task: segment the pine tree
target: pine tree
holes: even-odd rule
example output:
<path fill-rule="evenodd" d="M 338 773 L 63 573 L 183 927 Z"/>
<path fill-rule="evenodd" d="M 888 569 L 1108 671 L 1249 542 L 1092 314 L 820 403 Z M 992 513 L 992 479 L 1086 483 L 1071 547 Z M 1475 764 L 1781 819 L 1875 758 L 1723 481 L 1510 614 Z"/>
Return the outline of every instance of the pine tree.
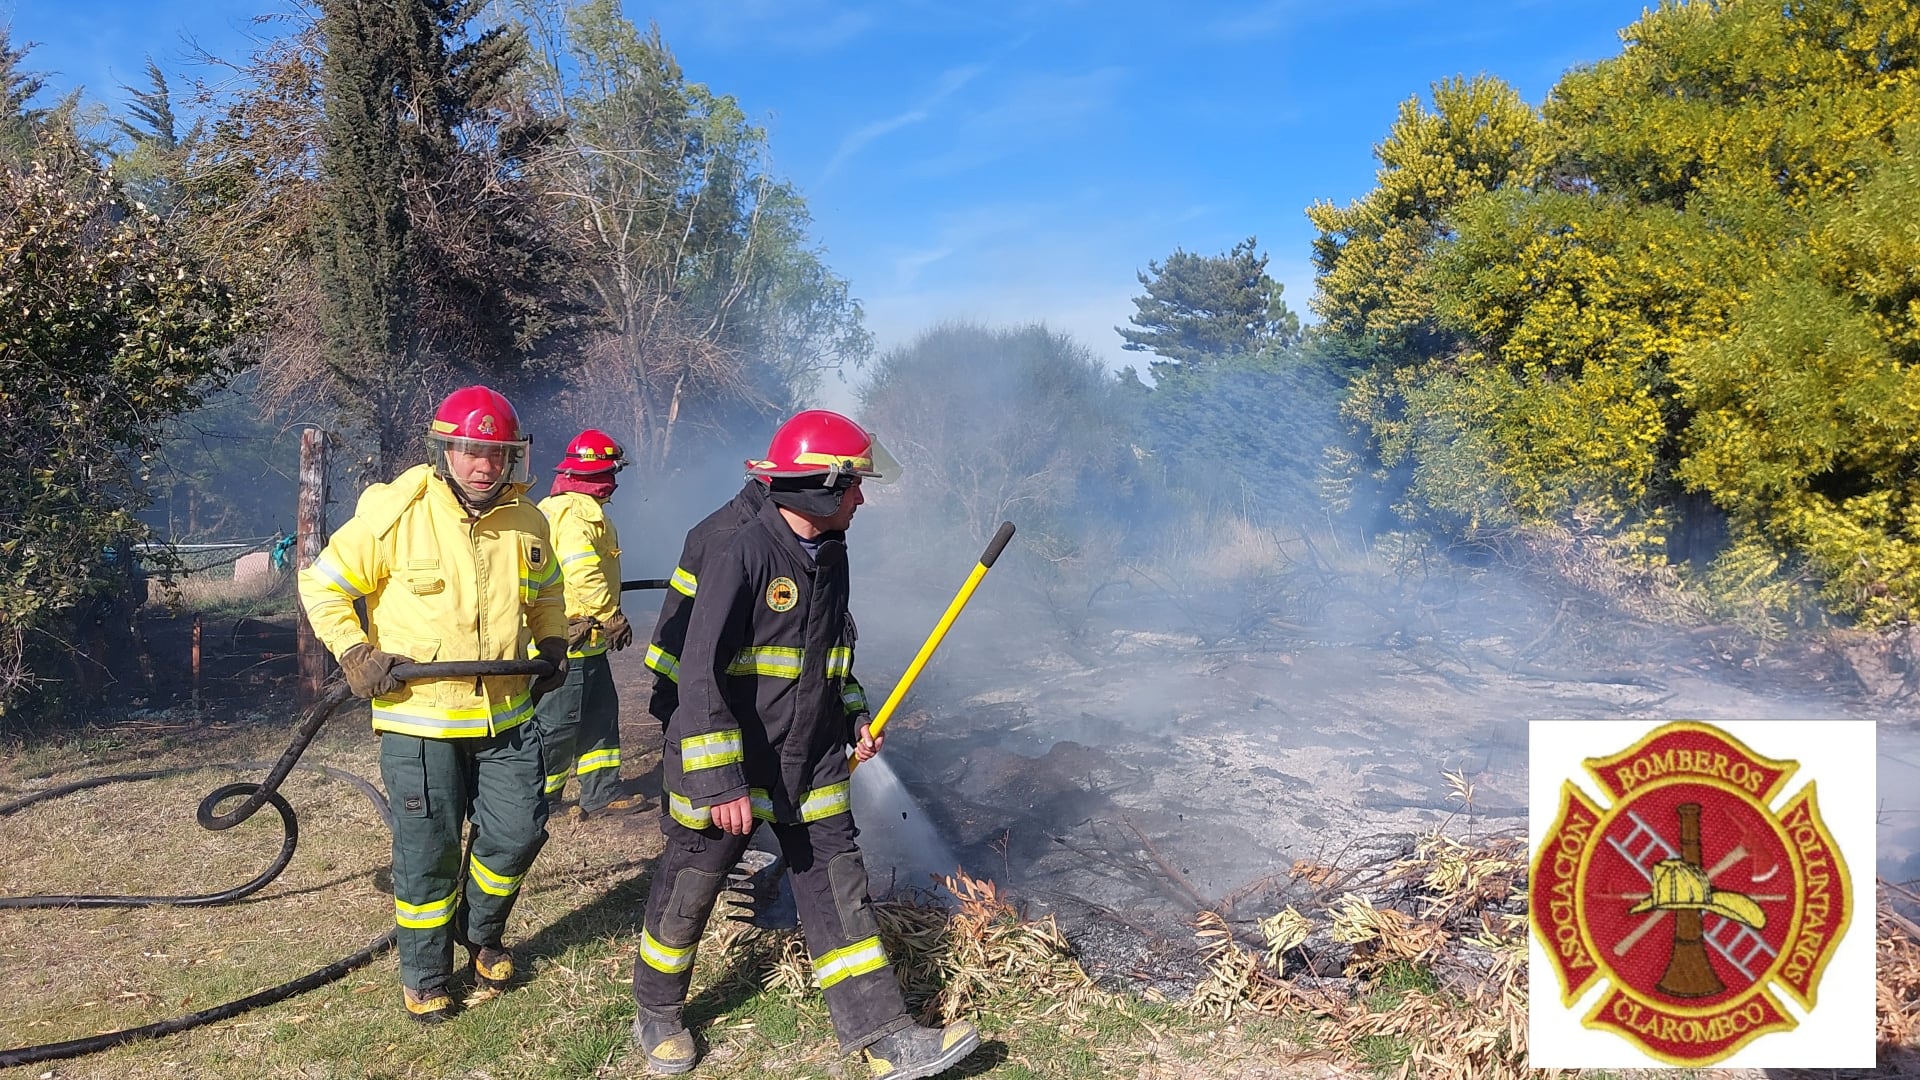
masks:
<path fill-rule="evenodd" d="M 535 114 L 516 121 L 506 99 L 510 75 L 527 56 L 524 35 L 507 27 L 471 32 L 479 7 L 451 0 L 325 0 L 320 25 L 326 46 L 322 70 L 322 220 L 314 243 L 331 388 L 338 407 L 375 436 L 380 472 L 390 475 L 406 464 L 433 401 L 460 381 L 512 382 L 524 351 L 551 329 L 545 284 L 558 257 L 524 176 L 526 159 L 551 138 L 555 126 Z"/>
<path fill-rule="evenodd" d="M 1281 298 L 1282 286 L 1266 274 L 1267 256 L 1256 252 L 1257 240 L 1250 236 L 1219 256 L 1201 256 L 1178 249 L 1163 262 L 1148 262 L 1148 272 L 1136 275 L 1148 293 L 1133 300 L 1138 312 L 1129 318 L 1137 329 L 1117 328 L 1126 350 L 1151 352 L 1167 359 L 1149 365 L 1157 377 L 1172 368 L 1202 366 L 1219 358 L 1285 347 L 1294 343 L 1300 335 L 1299 320 Z"/>

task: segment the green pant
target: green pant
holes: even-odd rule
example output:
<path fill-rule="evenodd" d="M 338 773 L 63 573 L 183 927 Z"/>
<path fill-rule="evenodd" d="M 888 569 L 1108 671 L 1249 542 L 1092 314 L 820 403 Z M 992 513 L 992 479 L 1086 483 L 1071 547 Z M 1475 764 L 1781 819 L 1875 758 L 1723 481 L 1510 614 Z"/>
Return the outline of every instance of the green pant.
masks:
<path fill-rule="evenodd" d="M 545 779 L 545 792 L 550 799 L 558 799 L 570 770 L 577 775 L 580 785 L 579 806 L 589 812 L 603 808 L 618 796 L 620 783 L 619 714 L 618 695 L 606 653 L 571 659 L 564 685 L 541 698 L 536 710 L 549 771 Z"/>
<path fill-rule="evenodd" d="M 493 737 L 438 739 L 382 732 L 380 764 L 393 815 L 393 879 L 402 981 L 415 990 L 443 988 L 452 972 L 453 943 L 500 947 L 507 919 L 525 875 L 545 841 L 548 808 L 543 786 L 545 772 L 538 726 L 524 723 Z M 471 822 L 467 865 L 462 866 L 462 825 Z"/>

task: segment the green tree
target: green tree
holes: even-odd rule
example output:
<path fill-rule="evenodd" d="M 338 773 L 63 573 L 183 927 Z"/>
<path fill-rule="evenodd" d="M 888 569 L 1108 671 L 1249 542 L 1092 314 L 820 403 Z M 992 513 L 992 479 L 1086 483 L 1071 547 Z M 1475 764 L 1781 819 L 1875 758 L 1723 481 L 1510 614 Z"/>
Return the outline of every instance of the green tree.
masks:
<path fill-rule="evenodd" d="M 124 117 L 116 117 L 112 123 L 126 140 L 125 149 L 115 154 L 112 167 L 117 180 L 130 197 L 164 219 L 172 216 L 181 199 L 181 184 L 188 155 L 188 147 L 200 141 L 201 127 L 197 121 L 187 132 L 179 132 L 173 107 L 174 95 L 164 72 L 150 58 L 147 64 L 148 88 L 122 87 L 132 96 Z"/>
<path fill-rule="evenodd" d="M 1912 618 L 1920 596 L 1920 228 L 1911 209 L 1920 201 L 1920 129 L 1908 128 L 1854 196 L 1828 208 L 1798 247 L 1731 309 L 1728 332 L 1686 355 L 1675 371 L 1680 397 L 1692 413 L 1684 434 L 1680 479 L 1706 493 L 1732 515 L 1737 541 L 1806 566 L 1821 583 L 1826 603 L 1875 623 Z"/>
<path fill-rule="evenodd" d="M 1319 233 L 1312 246 L 1318 285 L 1312 303 L 1327 332 L 1352 338 L 1388 361 L 1400 362 L 1445 351 L 1453 341 L 1437 322 L 1422 274 L 1435 248 L 1453 235 L 1450 213 L 1466 199 L 1511 184 L 1531 185 L 1540 177 L 1547 161 L 1546 131 L 1539 117 L 1511 87 L 1496 78 L 1481 76 L 1471 79 L 1453 78 L 1432 85 L 1433 110 L 1425 110 L 1417 96 L 1404 101 L 1386 139 L 1374 149 L 1382 164 L 1373 190 L 1343 209 L 1321 200 L 1308 208 L 1306 214 Z"/>
<path fill-rule="evenodd" d="M 582 304 L 600 330 L 585 347 L 586 362 L 575 374 L 604 411 L 608 401 L 630 403 L 631 422 L 621 426 L 642 459 L 658 466 L 670 461 L 683 429 L 734 428 L 739 420 L 789 411 L 825 371 L 864 360 L 870 347 L 859 306 L 808 240 L 806 202 L 790 185 L 771 176 L 765 165 L 766 133 L 748 123 L 735 100 L 688 81 L 655 27 L 642 34 L 611 0 L 591 0 L 578 6 L 522 5 L 521 10 L 539 44 L 538 99 L 567 118 L 565 138 L 543 162 L 543 174 L 559 200 L 580 267 Z"/>
<path fill-rule="evenodd" d="M 1150 390 L 1138 382 L 1129 367 L 1121 380 L 1134 393 L 1139 410 L 1137 439 L 1151 452 L 1165 485 L 1208 494 L 1228 505 L 1243 506 L 1255 518 L 1321 518 L 1319 494 L 1327 451 L 1349 442 L 1338 412 L 1344 384 L 1337 367 L 1314 347 L 1295 348 L 1229 355 L 1195 370 L 1183 370 L 1158 379 Z"/>
<path fill-rule="evenodd" d="M 1383 462 L 1407 468 L 1411 507 L 1462 531 L 1569 524 L 1621 542 L 1618 549 L 1659 561 L 1679 507 L 1704 497 L 1732 518 L 1733 544 L 1709 578 L 1732 581 L 1763 565 L 1811 569 L 1839 610 L 1877 620 L 1903 616 L 1920 594 L 1910 526 L 1913 421 L 1913 287 L 1910 160 L 1920 122 L 1920 16 L 1910 4 L 1816 0 L 1784 6 L 1733 1 L 1661 5 L 1622 34 L 1629 46 L 1620 56 L 1568 74 L 1543 107 L 1545 162 L 1453 201 L 1425 242 L 1408 245 L 1414 274 L 1368 272 L 1358 283 L 1324 274 L 1321 310 L 1340 332 L 1414 341 L 1398 327 L 1432 326 L 1425 349 L 1396 353 L 1358 382 L 1348 410 L 1370 427 Z"/>
<path fill-rule="evenodd" d="M 53 131 L 42 138 L 34 164 L 24 168 L 0 166 L 0 308 L 9 314 L 0 321 L 0 427 L 8 432 L 12 461 L 0 474 L 0 658 L 0 711 L 33 681 L 28 650 L 49 643 L 59 620 L 89 593 L 105 546 L 141 532 L 131 516 L 142 505 L 142 459 L 156 447 L 167 419 L 195 406 L 245 361 L 232 345 L 245 324 L 229 295 L 153 216 L 129 205 L 77 140 Z"/>
<path fill-rule="evenodd" d="M 0 24 L 0 164 L 22 165 L 27 161 L 36 145 L 37 134 L 49 113 L 46 109 L 31 104 L 45 87 L 44 75 L 24 68 L 23 64 L 35 43 L 13 44 L 9 27 Z"/>
<path fill-rule="evenodd" d="M 1147 272 L 1135 275 L 1147 294 L 1133 299 L 1137 312 L 1128 319 L 1138 329 L 1116 328 L 1128 351 L 1151 352 L 1165 359 L 1149 362 L 1156 379 L 1175 368 L 1202 367 L 1223 357 L 1288 347 L 1300 338 L 1300 321 L 1282 299 L 1283 286 L 1266 273 L 1267 256 L 1257 252 L 1257 240 L 1250 236 L 1219 256 L 1201 256 L 1178 249 L 1163 262 L 1149 261 Z"/>

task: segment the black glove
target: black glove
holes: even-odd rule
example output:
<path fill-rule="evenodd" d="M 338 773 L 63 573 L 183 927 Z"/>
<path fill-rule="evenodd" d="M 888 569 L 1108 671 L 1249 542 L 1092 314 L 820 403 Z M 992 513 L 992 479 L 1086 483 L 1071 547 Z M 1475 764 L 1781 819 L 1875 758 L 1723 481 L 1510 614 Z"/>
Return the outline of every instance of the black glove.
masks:
<path fill-rule="evenodd" d="M 530 690 L 535 697 L 542 697 L 558 689 L 564 684 L 568 671 L 567 641 L 560 637 L 548 637 L 539 641 L 536 646 L 537 658 L 555 665 L 553 672 L 547 676 L 535 678 Z"/>
<path fill-rule="evenodd" d="M 569 620 L 566 637 L 567 646 L 571 649 L 577 649 L 587 641 L 596 625 L 596 621 L 589 617 L 577 617 Z"/>
<path fill-rule="evenodd" d="M 403 687 L 405 683 L 391 674 L 392 668 L 398 664 L 413 662 L 408 657 L 376 650 L 366 643 L 360 643 L 351 647 L 339 657 L 339 662 L 348 685 L 356 696 L 365 699 L 391 694 Z"/>
<path fill-rule="evenodd" d="M 633 632 L 629 622 L 622 612 L 617 611 L 602 623 L 603 632 L 610 647 L 616 651 L 621 651 L 633 643 Z"/>

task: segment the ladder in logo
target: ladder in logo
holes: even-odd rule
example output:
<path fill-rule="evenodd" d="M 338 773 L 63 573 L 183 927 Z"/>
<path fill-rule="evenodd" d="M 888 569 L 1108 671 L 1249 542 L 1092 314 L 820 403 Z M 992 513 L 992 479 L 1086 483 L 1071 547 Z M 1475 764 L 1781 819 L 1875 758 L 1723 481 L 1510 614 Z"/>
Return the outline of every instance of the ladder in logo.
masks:
<path fill-rule="evenodd" d="M 1749 965 L 1757 955 L 1765 955 L 1764 965 L 1779 954 L 1759 933 L 1742 923 L 1713 913 L 1707 913 L 1703 919 L 1703 929 L 1706 943 L 1750 981 L 1755 976 Z M 1720 931 L 1730 925 L 1735 932 L 1722 939 Z M 1745 948 L 1738 959 L 1734 956 L 1735 951 Z"/>
<path fill-rule="evenodd" d="M 1764 955 L 1769 963 L 1779 952 L 1767 942 L 1762 935 L 1746 925 L 1707 911 L 1703 915 L 1702 926 L 1705 942 L 1729 964 L 1749 980 L 1755 977 L 1750 967 L 1756 956 Z M 1606 842 L 1651 885 L 1652 877 L 1651 864 L 1678 857 L 1680 853 L 1635 812 L 1630 810 L 1625 814 L 1634 826 L 1624 840 L 1609 836 Z M 1722 930 L 1730 925 L 1734 933 L 1722 935 Z"/>

